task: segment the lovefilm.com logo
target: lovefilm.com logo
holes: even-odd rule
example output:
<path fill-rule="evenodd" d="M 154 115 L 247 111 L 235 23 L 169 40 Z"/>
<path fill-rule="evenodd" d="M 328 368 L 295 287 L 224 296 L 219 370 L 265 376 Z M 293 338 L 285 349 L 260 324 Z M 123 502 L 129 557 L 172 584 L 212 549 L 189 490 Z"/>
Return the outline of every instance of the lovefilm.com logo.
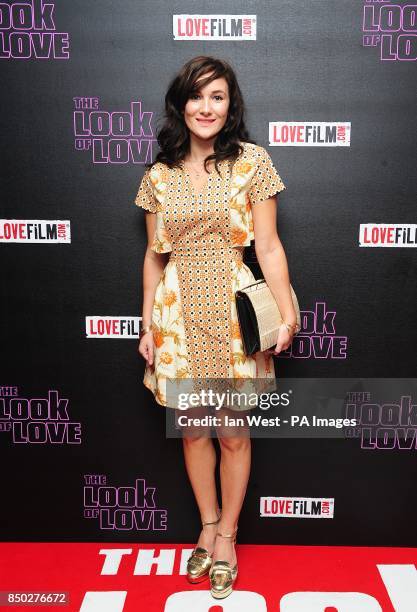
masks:
<path fill-rule="evenodd" d="M 257 22 L 256 15 L 194 14 L 173 14 L 173 38 L 177 41 L 202 40 L 231 41 L 229 42 L 256 40 L 256 28 Z"/>
<path fill-rule="evenodd" d="M 320 498 L 298 497 L 281 497 L 265 496 L 260 498 L 260 516 L 268 518 L 334 518 L 334 498 Z"/>
<path fill-rule="evenodd" d="M 85 330 L 86 338 L 93 339 L 137 339 L 139 334 L 140 324 L 142 317 L 133 316 L 109 315 L 89 315 L 85 317 Z"/>
<path fill-rule="evenodd" d="M 351 138 L 351 122 L 300 121 L 275 121 L 269 123 L 269 146 L 295 146 L 336 147 L 349 147 Z"/>
<path fill-rule="evenodd" d="M 0 242 L 8 243 L 31 244 L 37 243 L 40 244 L 66 244 L 71 243 L 71 226 L 69 220 L 5 219 L 0 219 Z"/>
<path fill-rule="evenodd" d="M 359 229 L 359 247 L 378 247 L 393 248 L 398 247 L 417 248 L 417 224 L 411 223 L 362 223 Z"/>

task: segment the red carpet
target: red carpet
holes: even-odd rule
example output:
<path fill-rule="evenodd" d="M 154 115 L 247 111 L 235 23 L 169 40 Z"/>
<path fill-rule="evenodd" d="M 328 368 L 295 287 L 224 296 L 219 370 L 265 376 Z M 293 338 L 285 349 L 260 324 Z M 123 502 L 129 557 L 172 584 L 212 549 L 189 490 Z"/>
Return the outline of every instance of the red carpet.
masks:
<path fill-rule="evenodd" d="M 0 590 L 5 598 L 4 591 L 69 593 L 69 604 L 43 606 L 39 605 L 7 607 L 11 610 L 64 610 L 88 612 L 216 612 L 377 612 L 417 612 L 417 548 L 388 548 L 237 545 L 239 573 L 233 594 L 219 603 L 209 595 L 208 580 L 198 585 L 190 585 L 184 576 L 185 564 L 193 546 L 169 544 L 162 545 L 77 543 L 1 543 L 0 548 Z M 152 558 L 158 558 L 159 564 L 151 564 Z"/>

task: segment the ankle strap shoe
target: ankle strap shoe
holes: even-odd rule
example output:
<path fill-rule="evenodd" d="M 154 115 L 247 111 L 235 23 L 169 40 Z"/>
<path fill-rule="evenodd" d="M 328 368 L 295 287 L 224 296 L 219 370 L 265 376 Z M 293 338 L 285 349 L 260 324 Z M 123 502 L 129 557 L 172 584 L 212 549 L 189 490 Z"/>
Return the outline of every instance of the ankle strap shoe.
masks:
<path fill-rule="evenodd" d="M 202 547 L 195 547 L 187 562 L 187 578 L 189 582 L 194 584 L 203 581 L 208 577 L 208 573 L 212 564 L 212 557 L 209 553 L 208 550 Z M 216 521 L 202 522 L 202 526 L 216 524 L 220 521 L 221 515 L 221 511 L 219 508 L 218 514 L 218 518 Z"/>
<path fill-rule="evenodd" d="M 238 567 L 237 562 L 233 568 L 228 561 L 218 560 L 213 563 L 209 571 L 209 576 L 211 585 L 210 592 L 213 597 L 217 599 L 221 599 L 230 595 L 233 590 L 233 586 L 238 574 Z M 217 535 L 222 537 L 231 539 L 232 543 L 236 541 L 236 537 L 237 529 L 231 534 L 223 534 L 217 531 Z"/>

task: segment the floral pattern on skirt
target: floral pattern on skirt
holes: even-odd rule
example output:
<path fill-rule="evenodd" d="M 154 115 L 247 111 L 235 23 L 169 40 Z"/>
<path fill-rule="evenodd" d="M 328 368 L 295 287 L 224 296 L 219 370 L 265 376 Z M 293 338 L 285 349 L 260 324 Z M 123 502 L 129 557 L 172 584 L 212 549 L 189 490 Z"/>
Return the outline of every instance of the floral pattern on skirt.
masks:
<path fill-rule="evenodd" d="M 190 370 L 188 365 L 185 335 L 176 265 L 175 262 L 168 262 L 166 266 L 162 277 L 156 289 L 154 303 L 152 319 L 152 326 L 154 342 L 154 360 L 151 366 L 146 365 L 143 384 L 152 391 L 158 403 L 165 406 L 176 408 L 167 404 L 166 391 L 167 379 L 177 379 L 190 377 Z M 264 352 L 259 352 L 247 357 L 244 353 L 237 314 L 235 298 L 231 302 L 231 320 L 232 326 L 231 341 L 230 378 L 275 379 L 274 363 L 272 356 Z M 249 284 L 255 280 L 252 272 L 248 266 L 242 262 L 232 260 L 231 269 L 233 292 Z"/>

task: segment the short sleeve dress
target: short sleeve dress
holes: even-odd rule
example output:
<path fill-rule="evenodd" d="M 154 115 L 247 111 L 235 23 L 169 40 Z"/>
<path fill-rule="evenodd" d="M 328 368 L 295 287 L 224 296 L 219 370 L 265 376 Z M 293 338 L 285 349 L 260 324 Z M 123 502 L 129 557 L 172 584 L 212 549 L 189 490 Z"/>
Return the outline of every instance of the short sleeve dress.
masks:
<path fill-rule="evenodd" d="M 187 169 L 182 162 L 181 168 L 170 168 L 159 161 L 144 173 L 135 201 L 136 205 L 156 215 L 156 231 L 150 248 L 157 253 L 171 253 L 156 289 L 152 314 L 152 325 L 154 344 L 154 360 L 151 366 L 146 365 L 143 382 L 161 406 L 176 408 L 167 401 L 167 380 L 186 378 L 211 379 L 215 378 L 234 379 L 275 378 L 273 357 L 263 351 L 247 357 L 244 353 L 238 320 L 234 292 L 255 280 L 252 271 L 243 262 L 243 250 L 254 238 L 252 208 L 286 188 L 265 147 L 251 143 L 241 142 L 244 150 L 232 166 L 228 159 L 219 163 L 220 175 L 213 169 L 200 193 L 196 194 Z"/>

